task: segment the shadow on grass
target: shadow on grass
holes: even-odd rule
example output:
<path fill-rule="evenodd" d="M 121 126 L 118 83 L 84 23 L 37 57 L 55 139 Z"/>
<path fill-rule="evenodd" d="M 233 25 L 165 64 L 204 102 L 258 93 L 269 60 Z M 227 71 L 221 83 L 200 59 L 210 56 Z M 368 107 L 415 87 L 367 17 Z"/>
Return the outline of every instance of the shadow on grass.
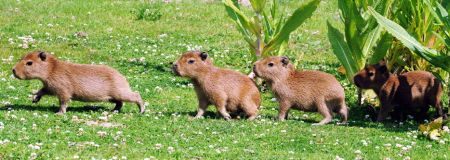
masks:
<path fill-rule="evenodd" d="M 55 113 L 59 111 L 59 107 L 57 106 L 50 106 L 32 105 L 6 105 L 2 107 L 0 107 L 0 111 L 5 110 L 3 111 L 9 110 L 10 107 L 13 110 L 18 110 L 35 111 L 48 112 Z M 78 107 L 70 107 L 70 106 L 67 108 L 67 112 L 87 112 L 91 111 L 108 110 L 108 108 L 102 106 L 98 106 L 86 105 L 88 106 Z"/>

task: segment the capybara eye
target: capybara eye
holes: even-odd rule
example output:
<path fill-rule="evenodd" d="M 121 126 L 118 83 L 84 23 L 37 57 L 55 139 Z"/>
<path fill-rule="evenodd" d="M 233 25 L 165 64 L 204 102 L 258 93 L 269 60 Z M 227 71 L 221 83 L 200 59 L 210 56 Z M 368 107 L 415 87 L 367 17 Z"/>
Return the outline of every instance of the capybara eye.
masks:
<path fill-rule="evenodd" d="M 30 61 L 25 64 L 29 66 L 30 66 L 34 63 Z"/>
<path fill-rule="evenodd" d="M 196 61 L 192 60 L 189 60 L 188 63 L 190 64 L 192 64 Z"/>
<path fill-rule="evenodd" d="M 373 76 L 375 74 L 372 72 L 368 72 L 368 76 Z"/>
<path fill-rule="evenodd" d="M 269 67 L 273 67 L 274 65 L 272 62 L 268 64 Z"/>

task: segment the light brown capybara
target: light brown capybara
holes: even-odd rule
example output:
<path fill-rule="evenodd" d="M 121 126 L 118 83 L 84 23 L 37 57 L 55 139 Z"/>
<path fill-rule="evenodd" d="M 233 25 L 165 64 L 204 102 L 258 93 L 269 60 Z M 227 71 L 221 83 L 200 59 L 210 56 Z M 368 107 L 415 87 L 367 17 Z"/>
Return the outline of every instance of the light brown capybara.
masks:
<path fill-rule="evenodd" d="M 213 65 L 206 52 L 194 51 L 190 51 L 185 53 L 173 64 L 172 68 L 175 74 L 179 76 L 186 77 L 191 79 L 198 98 L 198 111 L 195 118 L 201 118 L 206 111 L 209 104 L 215 105 L 218 112 L 224 119 L 228 120 L 231 118 L 229 112 L 243 111 L 247 116 L 249 120 L 254 120 L 257 116 L 260 104 L 260 94 L 257 87 L 250 78 L 243 74 L 232 70 L 218 68 Z"/>
<path fill-rule="evenodd" d="M 285 120 L 291 107 L 297 109 L 309 112 L 318 112 L 323 115 L 324 119 L 312 125 L 322 125 L 331 122 L 332 118 L 333 112 L 338 113 L 342 118 L 341 123 L 347 123 L 348 113 L 348 109 L 345 103 L 345 96 L 343 87 L 339 83 L 333 75 L 318 71 L 298 71 L 294 69 L 293 65 L 289 63 L 289 59 L 286 57 L 275 56 L 262 59 L 254 63 L 253 71 L 257 77 L 259 77 L 266 81 L 275 95 L 279 102 L 279 120 Z"/>
<path fill-rule="evenodd" d="M 35 51 L 27 54 L 17 63 L 13 69 L 13 73 L 16 78 L 23 80 L 39 79 L 43 84 L 43 88 L 36 93 L 33 99 L 33 103 L 37 103 L 43 95 L 54 95 L 59 99 L 60 107 L 58 114 L 62 114 L 66 112 L 67 107 L 70 100 L 90 102 L 108 101 L 116 104 L 114 110 L 120 111 L 124 101 L 136 103 L 138 105 L 140 114 L 144 112 L 145 107 L 141 98 L 140 94 L 131 90 L 128 82 L 119 72 L 112 68 L 104 65 L 95 65 L 77 64 L 61 61 L 52 55 L 42 51 Z"/>
<path fill-rule="evenodd" d="M 398 119 L 403 120 L 406 114 L 415 115 L 415 120 L 422 120 L 427 118 L 427 113 L 430 105 L 435 107 L 439 116 L 447 117 L 443 112 L 440 102 L 443 88 L 441 82 L 431 73 L 424 71 L 413 71 L 404 73 L 399 75 L 391 74 L 388 69 L 384 61 L 382 61 L 377 64 L 367 66 L 362 70 L 357 73 L 354 77 L 354 82 L 357 87 L 364 89 L 373 89 L 380 101 L 381 105 L 380 110 L 377 117 L 377 121 L 384 121 L 391 111 L 398 112 L 393 114 L 397 116 L 402 116 Z"/>

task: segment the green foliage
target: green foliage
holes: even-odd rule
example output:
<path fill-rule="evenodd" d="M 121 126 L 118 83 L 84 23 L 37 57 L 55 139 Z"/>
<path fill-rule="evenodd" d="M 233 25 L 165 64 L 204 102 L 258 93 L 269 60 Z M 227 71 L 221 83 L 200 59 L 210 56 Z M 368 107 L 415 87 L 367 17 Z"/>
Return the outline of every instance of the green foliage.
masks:
<path fill-rule="evenodd" d="M 272 55 L 282 55 L 286 49 L 289 39 L 290 34 L 294 31 L 309 18 L 310 18 L 320 2 L 320 0 L 313 0 L 306 4 L 301 6 L 297 9 L 294 12 L 291 16 L 287 18 L 282 14 L 278 15 L 279 10 L 277 0 L 273 0 L 269 11 L 264 10 L 266 4 L 266 0 L 250 0 L 255 14 L 252 18 L 249 18 L 244 14 L 237 1 L 227 0 L 223 0 L 227 13 L 232 20 L 236 22 L 237 29 L 243 36 L 244 40 L 248 43 L 250 52 L 255 53 L 255 57 L 266 57 Z"/>
<path fill-rule="evenodd" d="M 421 133 L 421 135 L 432 140 L 436 140 L 434 141 L 440 140 L 440 137 L 444 136 L 448 131 L 448 127 L 445 126 L 447 128 L 446 130 L 442 129 L 444 128 L 444 122 L 442 117 L 440 117 L 427 124 L 420 124 L 418 128 Z"/>
<path fill-rule="evenodd" d="M 375 20 L 371 17 L 367 16 L 367 6 L 375 6 L 379 10 L 385 14 L 388 14 L 388 8 L 393 2 L 393 0 L 382 0 L 377 2 L 361 0 L 339 0 L 338 5 L 341 12 L 342 21 L 344 24 L 344 32 L 343 34 L 329 23 L 328 26 L 328 36 L 334 53 L 345 69 L 347 78 L 351 81 L 355 73 L 364 67 L 367 59 L 371 56 L 370 61 L 373 62 L 377 62 L 383 58 L 386 54 L 388 49 L 391 45 L 391 37 L 382 32 L 381 28 L 377 25 Z"/>
<path fill-rule="evenodd" d="M 163 14 L 161 11 L 161 6 L 160 4 L 152 3 L 150 4 L 146 4 L 137 9 L 132 11 L 132 13 L 134 13 L 137 20 L 155 21 L 159 20 L 162 16 Z"/>

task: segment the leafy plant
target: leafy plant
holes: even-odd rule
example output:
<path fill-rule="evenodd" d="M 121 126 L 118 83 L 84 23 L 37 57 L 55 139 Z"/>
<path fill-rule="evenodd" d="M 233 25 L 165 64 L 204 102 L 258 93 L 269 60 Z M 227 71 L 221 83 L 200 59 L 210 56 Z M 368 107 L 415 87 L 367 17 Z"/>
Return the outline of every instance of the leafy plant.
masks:
<path fill-rule="evenodd" d="M 440 117 L 427 124 L 420 124 L 418 128 L 422 136 L 424 136 L 432 140 L 439 140 L 441 136 L 448 132 L 448 128 L 447 126 L 445 130 L 444 127 L 444 122 L 442 117 Z"/>
<path fill-rule="evenodd" d="M 144 20 L 151 21 L 155 21 L 159 20 L 162 16 L 163 15 L 161 11 L 161 5 L 155 4 L 147 4 L 141 7 L 136 10 L 132 11 L 135 15 L 137 20 Z"/>
<path fill-rule="evenodd" d="M 289 18 L 285 18 L 285 14 L 279 13 L 279 6 L 277 0 L 272 1 L 269 11 L 264 10 L 267 4 L 267 0 L 250 0 L 254 15 L 250 18 L 244 14 L 244 12 L 240 7 L 236 0 L 235 1 L 229 0 L 223 0 L 223 3 L 229 16 L 236 24 L 238 31 L 242 34 L 244 39 L 248 44 L 250 52 L 255 54 L 255 58 L 266 57 L 272 55 L 282 55 L 286 49 L 289 39 L 290 34 L 294 31 L 306 20 L 311 17 L 313 13 L 316 9 L 320 2 L 320 0 L 313 0 L 301 6 L 297 9 L 294 12 Z"/>

